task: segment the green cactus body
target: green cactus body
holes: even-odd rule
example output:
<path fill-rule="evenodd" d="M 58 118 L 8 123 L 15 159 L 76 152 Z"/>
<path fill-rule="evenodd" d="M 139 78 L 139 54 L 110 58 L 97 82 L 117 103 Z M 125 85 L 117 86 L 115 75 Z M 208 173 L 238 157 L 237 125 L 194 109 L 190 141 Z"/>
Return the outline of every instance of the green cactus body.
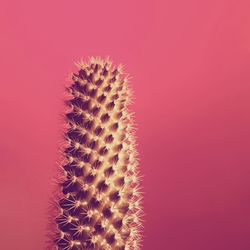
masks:
<path fill-rule="evenodd" d="M 59 209 L 55 220 L 57 231 L 55 242 L 55 248 L 61 250 L 79 250 L 83 249 L 114 250 L 140 250 L 141 230 L 141 196 L 139 188 L 137 165 L 137 155 L 133 133 L 133 121 L 128 108 L 131 98 L 127 78 L 122 72 L 121 66 L 115 68 L 110 61 L 92 57 L 87 63 L 78 63 L 78 73 L 72 74 L 72 84 L 67 89 L 71 97 L 66 102 L 69 111 L 65 115 L 67 128 L 64 134 L 66 143 L 63 153 L 64 163 L 62 167 L 61 195 L 58 204 Z"/>

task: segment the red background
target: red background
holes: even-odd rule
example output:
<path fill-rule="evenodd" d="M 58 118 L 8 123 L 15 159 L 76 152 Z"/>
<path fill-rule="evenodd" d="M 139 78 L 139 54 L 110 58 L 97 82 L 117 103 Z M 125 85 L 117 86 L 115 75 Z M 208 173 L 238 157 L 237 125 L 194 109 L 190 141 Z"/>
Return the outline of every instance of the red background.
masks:
<path fill-rule="evenodd" d="M 138 126 L 138 138 L 145 197 L 144 202 L 146 217 L 143 250 L 250 250 L 250 244 L 250 116 L 250 30 L 249 1 L 234 0 L 173 0 L 137 1 L 133 0 L 119 1 L 52 0 L 34 1 L 29 0 L 19 1 L 5 1 L 0 2 L 0 73 L 0 111 L 1 115 L 0 130 L 0 151 L 1 157 L 0 188 L 0 248 L 6 250 L 35 250 L 44 249 L 47 218 L 47 206 L 52 188 L 51 181 L 56 171 L 57 149 L 60 136 L 63 89 L 68 73 L 74 69 L 73 63 L 81 57 L 110 55 L 115 62 L 125 64 L 127 71 L 133 76 L 132 83 L 136 98 L 133 108 Z"/>

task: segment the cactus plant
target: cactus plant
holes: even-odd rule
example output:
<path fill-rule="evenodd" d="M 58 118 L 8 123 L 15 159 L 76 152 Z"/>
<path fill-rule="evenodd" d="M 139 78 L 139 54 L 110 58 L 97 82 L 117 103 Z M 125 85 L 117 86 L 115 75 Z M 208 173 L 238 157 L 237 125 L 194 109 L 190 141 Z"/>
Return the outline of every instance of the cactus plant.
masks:
<path fill-rule="evenodd" d="M 64 140 L 66 145 L 63 149 L 63 160 L 60 184 L 60 197 L 57 202 L 58 206 L 57 215 L 55 219 L 56 229 L 56 235 L 54 239 L 55 248 L 59 250 L 79 250 L 83 249 L 114 250 L 135 250 L 140 249 L 141 233 L 141 196 L 138 178 L 138 161 L 134 135 L 133 118 L 128 106 L 131 101 L 131 91 L 128 84 L 128 77 L 122 71 L 122 66 L 114 67 L 109 59 L 91 58 L 86 62 L 77 63 L 78 68 L 77 73 L 72 73 L 72 84 L 66 88 L 70 98 L 65 102 L 68 110 L 64 115 L 67 127 L 64 132 Z"/>

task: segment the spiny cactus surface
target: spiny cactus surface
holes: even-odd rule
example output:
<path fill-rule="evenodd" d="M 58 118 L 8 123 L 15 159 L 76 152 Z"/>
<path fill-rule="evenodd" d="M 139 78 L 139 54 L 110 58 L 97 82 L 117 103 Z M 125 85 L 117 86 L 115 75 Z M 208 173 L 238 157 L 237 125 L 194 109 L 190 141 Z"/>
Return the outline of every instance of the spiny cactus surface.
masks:
<path fill-rule="evenodd" d="M 139 187 L 137 165 L 138 165 L 133 132 L 133 121 L 128 107 L 131 97 L 127 76 L 123 74 L 121 66 L 116 67 L 108 60 L 102 60 L 98 58 L 92 58 L 87 62 L 78 63 L 78 72 L 72 74 L 72 84 L 67 88 L 70 98 L 65 102 L 68 108 L 65 117 L 67 127 L 64 133 L 66 145 L 63 150 L 62 178 L 60 182 L 61 194 L 58 204 L 59 209 L 55 220 L 57 231 L 55 239 L 55 248 L 59 250 L 79 250 L 84 249 L 113 250 L 135 250 L 140 249 L 141 232 L 141 198 Z"/>

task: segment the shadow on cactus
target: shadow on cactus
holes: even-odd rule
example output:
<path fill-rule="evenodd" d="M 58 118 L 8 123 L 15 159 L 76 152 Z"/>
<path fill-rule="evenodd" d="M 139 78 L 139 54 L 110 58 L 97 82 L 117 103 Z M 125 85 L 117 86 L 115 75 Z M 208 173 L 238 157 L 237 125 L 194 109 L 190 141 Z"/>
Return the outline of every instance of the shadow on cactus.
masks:
<path fill-rule="evenodd" d="M 64 133 L 63 160 L 59 181 L 60 190 L 57 199 L 56 217 L 54 218 L 55 230 L 53 237 L 54 249 L 65 250 L 97 249 L 102 250 L 135 250 L 140 249 L 141 235 L 141 219 L 142 215 L 141 202 L 141 195 L 139 185 L 137 152 L 135 146 L 133 119 L 128 107 L 131 101 L 131 92 L 128 82 L 128 77 L 122 71 L 122 66 L 114 67 L 109 60 L 103 60 L 99 58 L 92 58 L 87 62 L 77 63 L 78 71 L 72 74 L 72 82 L 67 91 L 69 98 L 65 101 L 68 110 L 64 116 L 66 125 Z"/>

